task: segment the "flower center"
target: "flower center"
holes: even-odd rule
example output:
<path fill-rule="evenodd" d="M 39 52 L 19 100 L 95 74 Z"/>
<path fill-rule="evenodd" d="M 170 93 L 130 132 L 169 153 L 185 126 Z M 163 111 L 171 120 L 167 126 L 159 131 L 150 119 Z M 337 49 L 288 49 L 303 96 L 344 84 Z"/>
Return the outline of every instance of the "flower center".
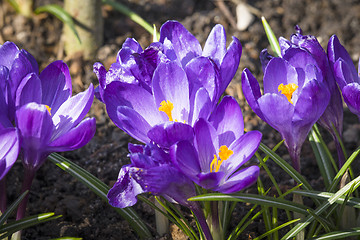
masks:
<path fill-rule="evenodd" d="M 212 171 L 218 172 L 220 167 L 223 162 L 224 161 L 228 159 L 233 153 L 233 151 L 229 149 L 228 148 L 228 147 L 224 145 L 220 147 L 219 152 L 219 156 L 220 160 L 219 161 L 216 155 L 214 155 L 214 158 L 210 164 L 210 172 L 214 172 Z"/>
<path fill-rule="evenodd" d="M 298 87 L 296 84 L 292 83 L 285 85 L 284 84 L 280 84 L 278 87 L 278 91 L 282 93 L 281 94 L 285 95 L 290 103 L 293 104 L 293 102 L 291 100 L 293 94 Z"/>
<path fill-rule="evenodd" d="M 51 117 L 51 107 L 50 107 L 47 105 L 44 106 L 47 108 L 47 109 Z"/>
<path fill-rule="evenodd" d="M 172 115 L 172 111 L 174 107 L 172 103 L 168 100 L 166 102 L 165 100 L 160 103 L 161 106 L 159 107 L 159 111 L 161 111 L 165 113 L 166 113 L 169 118 L 169 121 L 173 121 Z"/>

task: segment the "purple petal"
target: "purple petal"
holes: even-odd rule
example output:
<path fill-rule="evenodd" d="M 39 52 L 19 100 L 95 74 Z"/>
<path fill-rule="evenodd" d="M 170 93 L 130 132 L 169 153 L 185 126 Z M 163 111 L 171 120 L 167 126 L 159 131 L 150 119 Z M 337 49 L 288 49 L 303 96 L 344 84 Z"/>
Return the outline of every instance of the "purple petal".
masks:
<path fill-rule="evenodd" d="M 170 121 L 165 123 L 157 125 L 150 129 L 147 135 L 150 139 L 162 147 L 168 148 L 172 145 L 179 141 L 183 140 L 187 140 L 191 141 L 193 139 L 194 135 L 193 129 L 190 125 L 178 122 L 171 122 Z"/>
<path fill-rule="evenodd" d="M 240 107 L 236 100 L 230 96 L 225 96 L 215 110 L 210 116 L 209 121 L 215 128 L 219 137 L 219 146 L 224 145 L 229 146 L 234 140 L 239 138 L 243 134 L 244 130 L 244 126 L 243 119 Z"/>
<path fill-rule="evenodd" d="M 48 151 L 56 152 L 60 152 L 71 151 L 82 147 L 88 143 L 91 140 L 95 133 L 96 129 L 96 122 L 94 118 L 89 118 L 85 119 L 76 126 L 58 138 L 52 141 L 49 145 L 50 150 Z"/>
<path fill-rule="evenodd" d="M 136 170 L 129 166 L 124 166 L 120 171 L 118 180 L 115 184 L 109 191 L 107 195 L 110 204 L 114 207 L 123 208 L 133 206 L 137 201 L 136 196 L 145 192 L 140 185 L 132 176 Z"/>
<path fill-rule="evenodd" d="M 99 83 L 99 86 L 95 89 L 95 94 L 97 98 L 101 101 L 103 101 L 103 96 L 104 90 L 106 86 L 106 74 L 107 72 L 105 68 L 101 63 L 97 62 L 93 65 L 93 71 L 96 75 L 98 79 Z M 96 92 L 98 92 L 98 96 L 96 93 Z"/>
<path fill-rule="evenodd" d="M 50 64 L 41 72 L 40 77 L 43 91 L 42 98 L 42 103 L 48 105 L 51 109 L 54 114 L 64 102 L 71 97 L 72 91 L 72 84 L 70 75 L 68 67 L 63 61 L 59 60 L 54 62 Z"/>
<path fill-rule="evenodd" d="M 257 166 L 250 166 L 250 167 L 240 170 L 233 174 L 230 178 L 226 180 L 224 184 L 220 185 L 215 191 L 216 191 L 228 194 L 237 192 L 242 190 L 255 183 L 259 175 L 259 167 Z"/>
<path fill-rule="evenodd" d="M 357 83 L 351 83 L 344 87 L 342 91 L 344 99 L 344 100 L 347 104 L 350 110 L 360 118 L 360 85 Z"/>
<path fill-rule="evenodd" d="M 26 76 L 21 82 L 18 87 L 16 92 L 16 96 L 15 105 L 17 108 L 22 106 L 30 102 L 35 102 L 41 104 L 42 94 L 41 88 L 42 89 L 41 83 L 39 78 L 36 74 L 32 73 Z"/>
<path fill-rule="evenodd" d="M 202 56 L 211 58 L 217 65 L 219 67 L 226 53 L 226 34 L 225 30 L 223 26 L 219 24 L 218 24 L 213 27 L 205 43 L 204 50 L 203 48 Z"/>
<path fill-rule="evenodd" d="M 201 172 L 198 155 L 196 150 L 192 144 L 188 141 L 180 141 L 172 146 L 170 149 L 170 155 L 172 160 L 184 174 L 191 178 L 194 182 L 197 178 L 197 174 Z"/>
<path fill-rule="evenodd" d="M 267 66 L 267 65 L 272 58 L 275 58 L 269 54 L 267 50 L 268 49 L 263 49 L 260 54 L 260 59 L 262 67 L 263 73 L 264 73 Z"/>
<path fill-rule="evenodd" d="M 210 172 L 204 173 L 202 172 L 198 174 L 198 180 L 196 183 L 202 187 L 206 189 L 216 189 L 219 185 L 225 174 L 222 172 Z"/>
<path fill-rule="evenodd" d="M 348 84 L 355 82 L 358 82 L 356 77 L 355 79 L 351 73 L 352 68 L 356 69 L 355 68 L 353 65 L 350 65 L 350 66 L 340 59 L 338 59 L 333 66 L 334 75 L 336 80 L 336 81 L 341 89 Z"/>
<path fill-rule="evenodd" d="M 17 130 L 14 128 L 5 128 L 7 129 L 0 130 L 0 150 L 1 148 L 0 157 L 0 180 L 5 176 L 17 159 L 19 151 L 19 143 Z"/>
<path fill-rule="evenodd" d="M 249 105 L 252 109 L 261 119 L 265 121 L 265 119 L 262 112 L 261 113 L 260 107 L 258 103 L 258 100 L 261 96 L 260 88 L 259 84 L 255 78 L 247 68 L 245 68 L 243 72 L 241 78 L 242 82 L 242 90 L 245 97 Z"/>
<path fill-rule="evenodd" d="M 210 172 L 210 165 L 213 159 L 215 154 L 216 156 L 220 146 L 219 147 L 219 142 L 215 128 L 209 123 L 205 120 L 204 119 L 200 119 L 195 123 L 194 127 L 195 135 L 195 145 L 198 151 L 199 161 L 202 171 L 203 172 Z"/>
<path fill-rule="evenodd" d="M 233 40 L 229 46 L 225 55 L 222 62 L 221 61 L 220 71 L 221 79 L 219 85 L 219 97 L 225 90 L 234 76 L 239 66 L 240 59 L 242 52 L 242 47 L 240 41 L 235 37 L 233 37 Z"/>
<path fill-rule="evenodd" d="M 54 131 L 52 138 L 53 140 L 68 132 L 70 129 L 79 124 L 88 112 L 92 104 L 94 96 L 94 89 L 92 84 L 90 84 L 89 88 L 85 91 L 78 94 L 70 98 L 63 103 L 58 110 L 53 116 L 53 121 L 56 128 Z"/>
<path fill-rule="evenodd" d="M 281 51 L 281 56 L 285 55 L 286 51 L 292 46 L 292 43 L 288 40 L 283 37 L 279 37 L 279 43 Z"/>
<path fill-rule="evenodd" d="M 298 75 L 294 67 L 293 67 L 285 60 L 281 58 L 274 58 L 269 61 L 264 74 L 264 93 L 278 93 L 278 87 L 281 83 L 285 85 L 290 83 L 294 83 L 298 86 Z"/>
<path fill-rule="evenodd" d="M 201 55 L 202 51 L 201 45 L 198 41 L 183 25 L 178 22 L 174 21 L 168 21 L 164 24 L 163 24 L 160 30 L 160 42 L 163 43 L 166 38 L 171 41 L 174 48 L 176 54 L 183 67 L 192 59 L 196 57 Z"/>
<path fill-rule="evenodd" d="M 118 55 L 121 64 L 125 62 L 131 57 L 133 53 L 141 53 L 143 50 L 141 46 L 135 39 L 131 38 L 127 38 L 123 44 L 122 47 L 119 52 Z"/>
<path fill-rule="evenodd" d="M 193 125 L 197 119 L 201 118 L 208 119 L 209 116 L 212 110 L 214 105 L 211 101 L 208 92 L 203 88 L 201 88 L 196 92 L 193 107 L 190 114 L 191 118 L 189 123 L 191 125 Z"/>
<path fill-rule="evenodd" d="M 160 107 L 160 103 L 163 101 L 170 101 L 174 107 L 172 111 L 172 116 L 174 120 L 181 122 L 185 121 L 188 122 L 190 108 L 189 97 L 189 82 L 186 75 L 184 69 L 175 62 L 169 62 L 165 63 L 160 63 L 154 73 L 153 84 L 153 92 L 155 99 L 156 106 Z M 160 112 L 165 120 L 170 120 L 164 112 Z"/>
<path fill-rule="evenodd" d="M 54 126 L 50 114 L 45 105 L 32 102 L 25 105 L 16 111 L 16 125 L 19 130 L 21 138 L 21 143 L 23 151 L 23 162 L 25 166 L 32 168 L 36 168 L 40 167 L 45 160 L 47 155 L 46 151 L 45 151 L 50 141 L 52 133 Z"/>
<path fill-rule="evenodd" d="M 3 66 L 8 67 L 6 68 L 11 69 L 12 64 L 18 53 L 20 51 L 18 47 L 12 42 L 7 41 L 2 45 L 0 45 L 0 65 Z"/>
<path fill-rule="evenodd" d="M 106 105 L 109 116 L 111 111 L 117 111 L 117 106 L 126 106 L 135 110 L 139 114 L 152 126 L 159 123 L 163 121 L 167 121 L 169 118 L 162 117 L 158 108 L 155 104 L 154 100 L 153 95 L 147 91 L 143 88 L 139 86 L 132 84 L 115 81 L 108 85 L 106 89 L 104 94 L 103 99 Z"/>

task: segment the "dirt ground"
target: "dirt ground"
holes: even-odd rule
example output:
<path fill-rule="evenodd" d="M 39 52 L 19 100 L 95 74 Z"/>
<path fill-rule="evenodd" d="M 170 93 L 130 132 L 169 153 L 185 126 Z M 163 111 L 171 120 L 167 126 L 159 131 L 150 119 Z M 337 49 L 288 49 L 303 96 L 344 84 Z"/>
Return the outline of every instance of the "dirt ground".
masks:
<path fill-rule="evenodd" d="M 357 65 L 360 54 L 360 0 L 259 0 L 245 1 L 250 6 L 254 19 L 244 31 L 236 30 L 236 7 L 240 0 L 230 0 L 226 1 L 214 0 L 130 0 L 121 2 L 136 12 L 150 23 L 154 23 L 158 27 L 168 19 L 178 20 L 198 38 L 203 45 L 213 26 L 218 23 L 224 25 L 230 42 L 232 36 L 238 37 L 242 43 L 243 49 L 239 70 L 226 92 L 237 98 L 242 108 L 245 120 L 245 126 L 248 130 L 257 129 L 264 133 L 263 142 L 271 148 L 282 139 L 279 134 L 257 118 L 245 102 L 241 92 L 240 73 L 247 66 L 260 81 L 262 76 L 259 54 L 262 49 L 269 47 L 261 22 L 260 17 L 265 16 L 277 36 L 290 37 L 296 24 L 300 25 L 304 33 L 317 36 L 324 48 L 330 36 L 335 33 L 347 49 Z M 44 212 L 53 212 L 64 216 L 59 219 L 25 230 L 23 239 L 47 239 L 67 236 L 80 237 L 87 240 L 104 239 L 138 239 L 125 221 L 103 201 L 75 179 L 48 161 L 39 170 L 33 183 L 28 206 L 28 213 L 32 215 Z M 144 48 L 150 44 L 152 37 L 146 31 L 126 17 L 107 6 L 103 7 L 105 29 L 103 46 L 98 50 L 96 58 L 91 61 L 84 61 L 81 57 L 69 58 L 63 54 L 63 44 L 61 40 L 62 23 L 52 16 L 44 14 L 28 19 L 15 13 L 6 1 L 0 1 L 0 42 L 13 41 L 20 47 L 29 51 L 37 60 L 41 69 L 53 61 L 61 58 L 69 65 L 73 81 L 74 92 L 82 91 L 92 83 L 98 85 L 96 76 L 92 71 L 92 65 L 99 60 L 108 68 L 114 62 L 118 51 L 126 38 L 131 37 L 137 39 Z M 63 154 L 68 158 L 87 170 L 109 185 L 115 183 L 121 165 L 128 163 L 127 154 L 127 144 L 134 141 L 114 125 L 107 116 L 103 104 L 95 99 L 89 115 L 97 118 L 97 131 L 95 137 L 83 149 Z M 303 173 L 316 190 L 322 190 L 323 186 L 309 143 L 305 143 L 302 154 L 302 165 Z M 360 143 L 360 125 L 357 117 L 345 110 L 344 139 L 348 152 L 352 152 Z M 145 204 L 140 202 L 134 208 L 146 222 L 154 235 L 154 239 L 185 239 L 173 228 L 172 233 L 165 236 L 156 236 L 154 228 L 154 211 Z M 8 175 L 8 196 L 11 203 L 18 195 L 20 190 L 23 170 L 19 160 Z M 283 189 L 291 188 L 293 181 L 269 160 L 269 167 Z M 258 219 L 247 228 L 240 239 L 251 239 L 265 232 L 262 220 Z M 238 204 L 231 223 L 233 227 L 246 213 L 250 206 Z M 36 6 L 54 2 L 62 5 L 60 0 L 36 1 Z M 331 150 L 335 153 L 334 144 L 325 132 L 325 138 Z M 262 173 L 261 178 L 267 187 L 271 187 L 267 176 Z M 286 150 L 283 146 L 278 153 L 289 160 Z M 254 186 L 246 191 L 256 193 Z"/>

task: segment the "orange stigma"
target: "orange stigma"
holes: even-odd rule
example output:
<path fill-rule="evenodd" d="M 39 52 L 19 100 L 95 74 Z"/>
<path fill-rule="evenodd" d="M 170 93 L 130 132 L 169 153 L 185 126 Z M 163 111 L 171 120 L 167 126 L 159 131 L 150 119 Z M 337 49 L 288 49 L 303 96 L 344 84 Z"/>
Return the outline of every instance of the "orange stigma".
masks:
<path fill-rule="evenodd" d="M 48 111 L 51 117 L 51 107 L 50 107 L 47 105 L 45 105 L 45 106 Z"/>
<path fill-rule="evenodd" d="M 293 94 L 298 87 L 296 84 L 292 83 L 285 85 L 284 84 L 280 84 L 278 87 L 278 91 L 282 93 L 281 94 L 285 95 L 290 103 L 293 104 L 292 100 L 291 99 Z"/>
<path fill-rule="evenodd" d="M 219 161 L 216 155 L 214 155 L 214 158 L 210 164 L 210 172 L 218 172 L 220 167 L 222 163 L 230 157 L 233 153 L 233 151 L 229 149 L 228 148 L 228 147 L 224 145 L 220 147 L 219 152 L 219 156 L 220 160 Z"/>

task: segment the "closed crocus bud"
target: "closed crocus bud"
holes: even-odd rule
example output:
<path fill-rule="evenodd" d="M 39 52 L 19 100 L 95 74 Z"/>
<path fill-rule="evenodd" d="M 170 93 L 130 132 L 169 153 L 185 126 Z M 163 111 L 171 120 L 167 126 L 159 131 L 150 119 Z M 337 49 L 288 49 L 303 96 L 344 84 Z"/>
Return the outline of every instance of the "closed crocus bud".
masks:
<path fill-rule="evenodd" d="M 266 67 L 263 80 L 264 84 L 264 94 L 261 95 L 259 84 L 249 70 L 245 69 L 242 74 L 242 87 L 244 95 L 251 108 L 259 117 L 281 133 L 292 159 L 294 168 L 300 172 L 300 153 L 301 147 L 314 123 L 319 119 L 324 112 L 329 102 L 330 94 L 326 85 L 324 84 L 322 74 L 315 60 L 308 51 L 298 48 L 293 48 L 287 50 L 284 56 L 271 59 Z"/>

